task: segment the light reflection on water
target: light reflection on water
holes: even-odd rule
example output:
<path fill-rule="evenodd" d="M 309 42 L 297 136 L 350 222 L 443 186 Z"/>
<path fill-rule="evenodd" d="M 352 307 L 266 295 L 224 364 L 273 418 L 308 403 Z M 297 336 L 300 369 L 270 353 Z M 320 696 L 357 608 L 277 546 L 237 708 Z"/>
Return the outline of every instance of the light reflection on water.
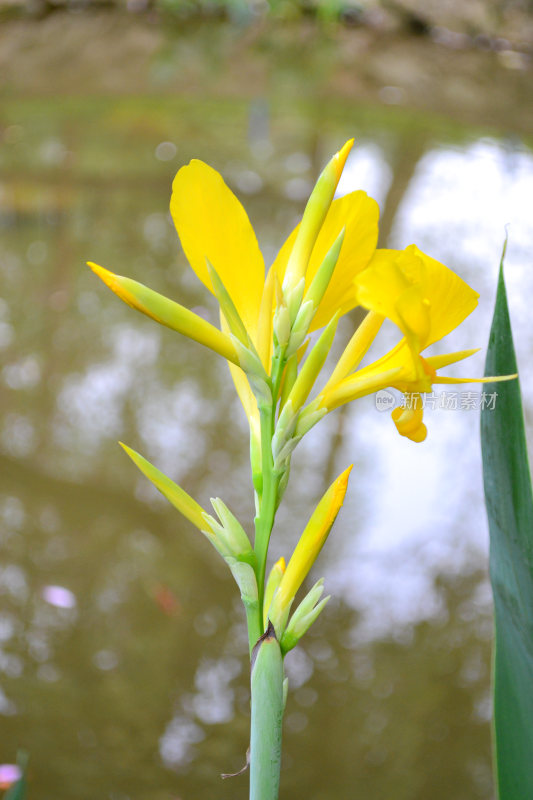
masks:
<path fill-rule="evenodd" d="M 111 186 L 100 171 L 68 174 L 50 172 L 44 181 L 37 170 L 4 185 L 0 207 L 4 229 L 0 266 L 7 297 L 0 304 L 0 346 L 3 351 L 1 534 L 0 668 L 5 678 L 0 707 L 5 730 L 0 761 L 13 761 L 17 745 L 29 749 L 39 797 L 101 797 L 245 797 L 245 779 L 219 783 L 218 773 L 237 771 L 244 761 L 248 720 L 246 641 L 241 611 L 230 580 L 207 546 L 128 465 L 114 441 L 122 437 L 204 502 L 218 493 L 245 522 L 253 518 L 244 421 L 224 364 L 117 303 L 81 266 L 89 257 L 135 277 L 215 319 L 215 307 L 186 266 L 167 213 L 168 189 L 176 165 L 206 151 L 244 199 L 266 255 L 273 256 L 297 215 L 323 156 L 358 130 L 355 118 L 322 135 L 312 153 L 304 136 L 260 133 L 261 147 L 241 148 L 239 160 L 223 140 L 183 141 L 175 152 L 166 129 L 153 147 L 153 186 L 129 173 L 136 159 L 116 164 L 116 185 Z M 317 571 L 334 597 L 306 644 L 287 657 L 291 689 L 286 721 L 285 792 L 323 798 L 356 796 L 485 798 L 491 797 L 488 682 L 491 627 L 486 571 L 487 532 L 482 502 L 477 411 L 437 410 L 428 413 L 429 439 L 420 448 L 397 436 L 388 413 L 379 413 L 372 397 L 323 422 L 297 450 L 286 506 L 281 510 L 272 557 L 288 554 L 326 480 L 354 461 L 351 491 Z M 447 349 L 486 345 L 504 225 L 511 223 L 506 274 L 527 403 L 529 334 L 528 301 L 532 287 L 524 256 L 533 249 L 533 229 L 527 215 L 533 160 L 529 152 L 513 143 L 482 139 L 460 144 L 433 136 L 414 157 L 411 173 L 400 188 L 392 151 L 403 141 L 376 129 L 377 144 L 365 133 L 349 161 L 340 192 L 362 187 L 379 200 L 387 217 L 387 193 L 399 192 L 398 212 L 387 222 L 393 247 L 413 242 L 458 270 L 482 295 L 479 307 Z M 77 161 L 87 164 L 106 140 L 105 127 L 98 141 L 64 142 L 57 132 L 36 142 L 40 163 L 58 171 Z M 478 355 L 460 374 L 481 375 L 483 357 Z M 355 316 L 340 325 L 340 338 L 349 336 Z M 386 328 L 379 346 L 384 351 L 394 333 Z"/>

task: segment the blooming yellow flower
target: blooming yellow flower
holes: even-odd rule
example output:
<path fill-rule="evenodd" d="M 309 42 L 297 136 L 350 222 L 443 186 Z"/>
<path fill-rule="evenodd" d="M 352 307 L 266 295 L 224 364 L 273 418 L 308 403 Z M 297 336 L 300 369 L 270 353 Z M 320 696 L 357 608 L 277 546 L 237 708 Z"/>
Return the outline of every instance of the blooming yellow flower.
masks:
<path fill-rule="evenodd" d="M 422 356 L 421 352 L 456 328 L 476 307 L 479 295 L 451 270 L 412 245 L 403 251 L 377 250 L 368 267 L 354 278 L 357 301 L 370 312 L 365 321 L 346 349 L 330 379 L 315 402 L 314 407 L 330 410 L 359 397 L 390 386 L 412 396 L 406 407 L 393 409 L 392 417 L 400 433 L 416 442 L 422 441 L 426 435 L 426 428 L 422 420 L 422 404 L 417 397 L 421 392 L 431 392 L 433 384 L 446 384 L 495 381 L 499 378 L 454 378 L 437 375 L 438 370 L 473 355 L 478 349 L 467 350 L 436 356 Z M 404 336 L 393 349 L 376 361 L 361 369 L 356 369 L 371 343 L 384 317 L 394 321 Z"/>
<path fill-rule="evenodd" d="M 340 232 L 345 229 L 344 237 L 333 275 L 311 323 L 311 330 L 326 325 L 339 310 L 342 314 L 357 305 L 353 277 L 368 265 L 376 248 L 378 232 L 378 206 L 364 191 L 356 191 L 338 199 L 332 198 L 352 142 L 348 142 L 331 160 L 324 170 L 310 199 L 304 215 L 303 234 L 299 236 L 300 225 L 293 231 L 281 249 L 273 265 L 265 276 L 265 265 L 254 231 L 243 207 L 216 170 L 199 160 L 194 160 L 179 170 L 174 180 L 170 209 L 183 249 L 194 272 L 209 290 L 214 291 L 206 261 L 212 264 L 227 290 L 268 373 L 272 351 L 272 325 L 276 302 L 275 281 L 289 288 L 304 275 L 307 288 Z M 242 403 L 253 427 L 257 427 L 257 405 L 245 375 L 230 363 L 230 368 Z"/>

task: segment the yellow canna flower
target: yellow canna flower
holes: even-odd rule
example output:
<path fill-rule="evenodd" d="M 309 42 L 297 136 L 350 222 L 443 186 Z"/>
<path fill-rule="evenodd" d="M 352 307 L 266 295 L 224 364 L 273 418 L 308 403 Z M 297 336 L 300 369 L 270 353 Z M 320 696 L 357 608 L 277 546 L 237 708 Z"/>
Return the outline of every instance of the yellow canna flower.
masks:
<path fill-rule="evenodd" d="M 278 634 L 283 630 L 294 597 L 305 579 L 321 550 L 327 538 L 344 500 L 352 465 L 345 470 L 333 483 L 326 492 L 318 504 L 300 538 L 282 576 L 270 606 L 269 617 L 275 627 Z"/>
<path fill-rule="evenodd" d="M 514 376 L 460 379 L 438 375 L 436 371 L 477 353 L 477 348 L 436 356 L 422 357 L 421 352 L 456 328 L 477 305 L 478 294 L 450 269 L 420 251 L 414 244 L 403 251 L 377 250 L 367 268 L 356 277 L 354 282 L 359 303 L 371 312 L 344 352 L 334 372 L 319 396 L 307 410 L 308 414 L 318 408 L 326 408 L 328 412 L 345 403 L 387 387 L 395 388 L 411 396 L 406 407 L 393 409 L 392 417 L 400 434 L 416 442 L 424 441 L 427 432 L 422 420 L 423 413 L 420 392 L 431 392 L 434 384 L 453 384 L 504 380 Z M 372 342 L 379 326 L 385 317 L 393 321 L 404 335 L 398 344 L 380 359 L 361 369 L 356 368 Z"/>
<path fill-rule="evenodd" d="M 324 170 L 310 199 L 301 224 L 291 234 L 281 249 L 273 265 L 265 276 L 265 266 L 254 231 L 243 207 L 217 171 L 200 160 L 193 160 L 179 170 L 174 180 L 170 209 L 183 249 L 194 272 L 210 291 L 214 292 L 208 267 L 211 263 L 227 291 L 266 370 L 270 374 L 274 312 L 279 303 L 276 297 L 276 278 L 279 286 L 292 284 L 303 275 L 308 288 L 327 254 L 345 227 L 345 232 L 337 263 L 327 289 L 311 322 L 311 330 L 326 326 L 337 312 L 345 313 L 356 305 L 356 295 L 353 283 L 354 276 L 369 264 L 377 244 L 379 210 L 376 202 L 360 190 L 333 201 L 333 195 L 352 144 L 351 140 L 331 160 Z M 242 371 L 230 363 L 230 370 L 243 406 L 253 429 L 258 430 L 257 405 L 246 376 Z M 223 318 L 221 327 L 227 332 L 227 323 Z"/>

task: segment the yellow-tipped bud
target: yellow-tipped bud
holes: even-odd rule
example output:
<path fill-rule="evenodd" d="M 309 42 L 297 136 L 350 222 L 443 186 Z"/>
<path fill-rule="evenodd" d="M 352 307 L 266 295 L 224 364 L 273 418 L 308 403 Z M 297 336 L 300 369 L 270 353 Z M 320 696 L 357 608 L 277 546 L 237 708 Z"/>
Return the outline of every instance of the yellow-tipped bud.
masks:
<path fill-rule="evenodd" d="M 350 139 L 337 154 L 336 153 L 323 170 L 313 190 L 306 206 L 294 245 L 288 261 L 283 284 L 283 290 L 286 295 L 305 276 L 310 257 L 315 243 L 332 201 L 348 155 L 353 145 L 354 140 Z"/>
<path fill-rule="evenodd" d="M 273 566 L 268 577 L 265 589 L 263 607 L 263 624 L 265 629 L 266 629 L 268 618 L 268 614 L 273 597 L 278 588 L 286 569 L 285 559 L 282 556 Z"/>
<path fill-rule="evenodd" d="M 188 309 L 134 280 L 117 275 L 94 263 L 88 261 L 88 265 L 115 294 L 127 304 L 162 324 L 200 343 L 221 355 L 229 361 L 240 367 L 240 364 L 236 349 L 230 337 Z"/>
<path fill-rule="evenodd" d="M 326 492 L 316 508 L 298 542 L 285 571 L 270 607 L 269 617 L 280 636 L 282 632 L 292 603 L 297 592 L 312 567 L 326 540 L 344 500 L 352 465 L 343 472 L 333 483 Z"/>
<path fill-rule="evenodd" d="M 121 442 L 120 445 L 135 464 L 140 470 L 172 504 L 179 511 L 194 525 L 201 530 L 205 530 L 204 512 L 203 508 L 178 485 L 150 463 L 143 456 Z"/>

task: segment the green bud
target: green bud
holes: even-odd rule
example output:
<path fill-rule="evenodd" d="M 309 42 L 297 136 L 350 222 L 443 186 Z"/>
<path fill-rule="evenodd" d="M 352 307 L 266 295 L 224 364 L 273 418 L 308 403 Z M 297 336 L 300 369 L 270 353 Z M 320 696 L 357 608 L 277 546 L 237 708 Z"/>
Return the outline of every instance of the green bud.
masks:
<path fill-rule="evenodd" d="M 318 406 L 318 404 L 313 401 L 300 413 L 295 431 L 295 436 L 301 438 L 316 424 L 327 414 L 327 408 Z"/>
<path fill-rule="evenodd" d="M 291 332 L 291 322 L 289 308 L 284 303 L 276 308 L 273 321 L 273 329 L 279 346 L 283 348 L 287 345 Z"/>
<path fill-rule="evenodd" d="M 290 475 L 290 461 L 284 465 L 283 471 L 279 480 L 278 489 L 277 507 L 279 505 L 283 497 L 285 491 L 287 487 Z"/>
<path fill-rule="evenodd" d="M 285 294 L 285 298 L 286 304 L 289 310 L 291 323 L 292 321 L 293 323 L 296 318 L 301 305 L 305 289 L 305 279 L 303 276 L 296 284 L 296 285 L 288 290 Z"/>
<path fill-rule="evenodd" d="M 286 467 L 290 461 L 290 458 L 294 450 L 299 442 L 301 437 L 291 437 L 284 445 L 274 459 L 274 470 L 277 472 L 282 472 Z"/>
<path fill-rule="evenodd" d="M 256 576 L 254 570 L 249 564 L 235 559 L 230 556 L 225 559 L 240 590 L 243 602 L 246 607 L 253 605 L 257 608 L 258 600 L 258 592 Z"/>
<path fill-rule="evenodd" d="M 298 359 L 296 353 L 288 359 L 285 369 L 281 392 L 280 405 L 280 409 L 283 409 L 292 388 L 297 377 L 298 371 Z"/>
<path fill-rule="evenodd" d="M 340 312 L 337 312 L 321 334 L 305 361 L 301 370 L 289 395 L 286 406 L 291 404 L 295 412 L 299 411 L 303 405 L 312 389 L 330 351 L 335 334 Z"/>
<path fill-rule="evenodd" d="M 316 311 L 325 294 L 334 271 L 344 239 L 345 231 L 345 226 L 343 228 L 330 249 L 327 253 L 322 263 L 318 269 L 304 297 L 304 303 L 310 301 Z"/>
<path fill-rule="evenodd" d="M 210 515 L 206 512 L 202 514 L 204 521 L 204 526 L 201 531 L 224 559 L 228 557 L 235 557 L 227 540 L 224 528 Z"/>
<path fill-rule="evenodd" d="M 268 377 L 261 361 L 255 349 L 244 345 L 234 334 L 229 334 L 237 353 L 239 365 L 248 376 L 250 378 L 257 377 L 266 381 Z"/>
<path fill-rule="evenodd" d="M 350 140 L 330 161 L 323 170 L 315 186 L 307 203 L 286 268 L 283 285 L 284 292 L 290 290 L 306 272 L 313 248 L 323 224 L 330 206 L 347 157 L 354 141 Z"/>
<path fill-rule="evenodd" d="M 313 587 L 299 605 L 292 616 L 281 638 L 281 647 L 284 655 L 295 646 L 317 618 L 330 598 L 330 595 L 319 601 L 323 591 L 323 579 L 320 579 Z"/>
<path fill-rule="evenodd" d="M 250 374 L 248 377 L 250 385 L 259 406 L 270 406 L 272 403 L 272 391 L 268 382 L 262 378 L 251 375 Z"/>
<path fill-rule="evenodd" d="M 265 629 L 268 621 L 268 613 L 273 596 L 278 587 L 286 568 L 284 559 L 282 556 L 273 566 L 268 577 L 265 589 L 263 607 L 263 622 Z"/>
<path fill-rule="evenodd" d="M 276 459 L 288 440 L 292 437 L 298 418 L 298 410 L 295 410 L 291 401 L 292 391 L 288 399 L 283 408 L 278 419 L 272 441 L 272 451 L 274 459 Z"/>
<path fill-rule="evenodd" d="M 291 333 L 287 348 L 287 356 L 290 357 L 295 354 L 307 336 L 311 322 L 315 312 L 315 308 L 311 301 L 304 300 L 299 310 L 295 321 L 292 327 Z"/>
<path fill-rule="evenodd" d="M 241 524 L 220 498 L 211 498 L 211 503 L 220 520 L 224 530 L 226 539 L 232 552 L 231 554 L 240 560 L 250 563 L 255 559 L 255 555 L 249 539 Z"/>

